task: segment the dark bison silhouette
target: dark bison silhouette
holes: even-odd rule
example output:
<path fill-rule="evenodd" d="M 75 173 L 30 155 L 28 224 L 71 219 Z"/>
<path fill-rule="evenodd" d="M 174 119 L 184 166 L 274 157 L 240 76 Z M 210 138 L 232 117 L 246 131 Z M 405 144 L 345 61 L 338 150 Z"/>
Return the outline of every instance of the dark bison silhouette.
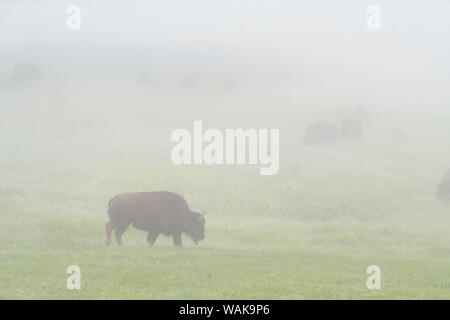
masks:
<path fill-rule="evenodd" d="M 449 200 L 450 198 L 450 170 L 447 170 L 441 183 L 437 185 L 436 192 L 436 196 L 438 199 Z"/>
<path fill-rule="evenodd" d="M 333 125 L 328 123 L 322 122 L 317 122 L 319 123 L 314 123 L 309 126 L 308 127 L 302 140 L 302 143 L 306 145 L 323 145 L 321 144 L 329 145 L 333 145 L 337 137 L 338 129 Z"/>
<path fill-rule="evenodd" d="M 342 138 L 347 140 L 356 139 L 361 139 L 363 135 L 363 131 L 361 121 L 357 119 L 351 118 L 347 118 L 342 121 L 341 128 L 341 136 Z"/>
<path fill-rule="evenodd" d="M 182 246 L 182 233 L 188 234 L 196 244 L 205 237 L 204 232 L 205 216 L 190 210 L 186 201 L 182 196 L 175 193 L 164 191 L 157 192 L 146 192 L 126 193 L 118 194 L 109 201 L 108 208 L 108 212 L 110 220 L 106 225 L 106 242 L 108 246 L 111 244 L 111 231 L 115 229 L 116 241 L 120 247 L 122 243 L 121 236 L 132 222 L 135 228 L 148 232 L 147 240 L 152 246 L 160 233 L 166 236 L 172 236 L 174 245 L 177 246 Z"/>

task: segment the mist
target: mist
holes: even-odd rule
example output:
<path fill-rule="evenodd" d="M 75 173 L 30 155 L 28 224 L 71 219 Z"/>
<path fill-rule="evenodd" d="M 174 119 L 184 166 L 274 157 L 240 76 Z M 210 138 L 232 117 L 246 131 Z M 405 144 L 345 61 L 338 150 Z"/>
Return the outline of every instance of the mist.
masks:
<path fill-rule="evenodd" d="M 90 291 L 80 290 L 76 298 L 177 299 L 380 299 L 450 298 L 450 257 L 450 176 L 445 176 L 450 167 L 450 2 L 444 1 L 324 1 L 184 1 L 52 1 L 0 0 L 0 269 L 1 299 L 41 299 L 74 298 L 59 282 L 70 264 L 91 265 L 88 272 L 96 281 Z M 151 247 L 145 242 L 145 233 L 130 226 L 123 235 L 123 246 L 105 247 L 108 201 L 119 193 L 170 191 L 182 195 L 194 212 L 206 212 L 205 237 L 200 243 L 183 234 L 183 251 L 174 251 L 179 240 L 161 235 Z M 213 129 L 224 133 L 230 129 L 279 130 L 279 163 L 275 175 L 262 176 L 256 163 L 179 164 L 170 159 L 176 143 L 170 138 L 175 130 L 188 130 L 195 140 L 194 121 L 202 121 L 204 130 Z M 381 290 L 369 290 L 365 284 L 367 266 L 378 264 L 386 280 Z M 380 9 L 380 29 L 368 28 L 369 6 L 376 4 Z M 80 29 L 69 28 L 73 13 L 67 11 L 72 4 L 80 8 Z M 22 273 L 35 263 L 49 272 L 45 275 L 24 277 Z M 204 275 L 193 266 L 212 270 L 207 281 L 210 291 L 196 284 Z M 101 270 L 108 266 L 119 275 L 114 283 L 108 283 Z M 143 273 L 155 281 L 151 290 L 137 280 Z M 170 288 L 170 272 L 178 272 L 184 280 Z M 333 274 L 331 282 L 319 282 L 323 274 Z M 348 128 L 350 135 L 345 135 L 345 119 L 353 119 Z M 411 281 L 402 272 L 405 268 L 415 275 Z M 48 291 L 38 289 L 45 276 Z M 247 144 L 243 149 L 250 159 L 252 150 Z"/>

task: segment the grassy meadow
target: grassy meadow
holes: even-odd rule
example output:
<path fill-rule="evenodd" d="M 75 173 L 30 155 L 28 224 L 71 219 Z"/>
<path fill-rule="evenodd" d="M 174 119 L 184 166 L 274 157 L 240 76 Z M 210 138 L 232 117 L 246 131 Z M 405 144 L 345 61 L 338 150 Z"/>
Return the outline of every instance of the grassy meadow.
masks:
<path fill-rule="evenodd" d="M 164 91 L 131 88 L 105 92 L 74 87 L 57 89 L 45 87 L 37 91 L 2 91 L 0 182 L 0 299 L 450 299 L 450 204 L 435 200 L 435 187 L 450 166 L 450 117 L 423 113 L 378 112 L 375 105 L 362 116 L 365 138 L 359 142 L 338 141 L 332 148 L 305 147 L 299 143 L 308 122 L 324 119 L 338 124 L 343 117 L 352 115 L 351 107 L 328 110 L 325 103 L 317 105 L 294 96 L 266 91 L 255 98 L 247 87 L 232 91 L 189 89 L 172 95 Z M 119 192 L 169 190 L 183 194 L 193 210 L 206 213 L 206 239 L 197 246 L 187 237 L 183 236 L 183 248 L 174 248 L 171 239 L 160 236 L 153 247 L 147 246 L 145 233 L 130 227 L 123 236 L 124 247 L 105 246 L 106 205 L 109 199 Z M 170 131 L 180 127 L 192 128 L 193 120 L 203 120 L 206 127 L 229 128 L 280 128 L 280 172 L 274 176 L 259 176 L 259 166 L 174 166 L 170 160 Z M 81 290 L 66 290 L 66 267 L 77 264 L 81 269 Z M 366 267 L 377 264 L 381 269 L 381 290 L 367 290 Z M 406 141 L 394 141 L 391 131 L 399 128 L 405 132 Z"/>

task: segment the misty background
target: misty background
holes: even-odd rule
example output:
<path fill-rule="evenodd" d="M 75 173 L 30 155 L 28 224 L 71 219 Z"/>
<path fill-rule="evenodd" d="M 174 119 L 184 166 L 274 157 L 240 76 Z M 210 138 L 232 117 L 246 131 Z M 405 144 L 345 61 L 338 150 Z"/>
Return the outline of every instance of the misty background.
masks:
<path fill-rule="evenodd" d="M 323 96 L 323 90 L 335 104 L 345 100 L 356 99 L 390 108 L 415 109 L 419 108 L 436 109 L 446 107 L 449 96 L 443 89 L 448 86 L 450 65 L 448 59 L 450 47 L 448 37 L 450 4 L 446 1 L 379 1 L 375 3 L 381 7 L 381 31 L 369 31 L 366 26 L 366 9 L 372 2 L 348 1 L 344 4 L 327 1 L 303 4 L 293 1 L 231 1 L 216 3 L 208 1 L 168 1 L 164 3 L 149 1 L 133 1 L 126 5 L 119 1 L 0 1 L 1 72 L 5 79 L 12 70 L 13 65 L 19 61 L 28 61 L 42 66 L 50 78 L 66 75 L 94 73 L 132 74 L 132 71 L 147 71 L 155 78 L 171 83 L 170 79 L 184 73 L 190 73 L 205 77 L 226 77 L 243 78 L 255 86 L 265 83 L 284 85 L 295 82 L 297 95 L 308 93 L 316 98 Z M 82 9 L 81 31 L 70 31 L 66 26 L 67 17 L 66 8 L 72 4 L 78 5 Z"/>
<path fill-rule="evenodd" d="M 413 114 L 449 116 L 449 62 L 450 44 L 448 37 L 450 4 L 445 1 L 377 1 L 381 9 L 381 30 L 373 31 L 366 28 L 367 8 L 372 2 L 350 1 L 343 4 L 330 1 L 302 4 L 297 1 L 231 1 L 216 3 L 205 1 L 170 1 L 163 3 L 151 1 L 133 1 L 126 5 L 119 1 L 100 1 L 0 1 L 0 78 L 2 82 L 2 129 L 11 128 L 17 133 L 22 134 L 34 127 L 33 140 L 51 130 L 54 137 L 63 137 L 71 129 L 78 134 L 91 130 L 103 132 L 108 143 L 112 143 L 114 135 L 130 135 L 131 128 L 119 129 L 126 122 L 147 132 L 159 127 L 172 130 L 180 126 L 188 126 L 194 119 L 209 120 L 206 125 L 231 127 L 244 126 L 283 127 L 289 123 L 298 133 L 286 132 L 285 137 L 301 134 L 297 125 L 315 120 L 339 109 L 345 112 L 361 104 L 369 112 L 400 113 L 405 121 Z M 18 90 L 8 82 L 16 63 L 29 63 L 39 66 L 44 71 L 43 82 Z M 68 30 L 66 9 L 71 3 L 81 7 L 81 30 Z M 179 84 L 184 77 L 193 78 L 199 87 L 188 91 Z M 143 72 L 151 85 L 139 86 L 137 79 Z M 228 81 L 235 89 L 225 95 L 220 91 Z M 144 138 L 141 131 L 136 139 Z"/>
<path fill-rule="evenodd" d="M 391 0 L 387 1 L 203 1 L 110 1 L 96 0 L 52 1 L 0 0 L 0 268 L 5 271 L 0 278 L 0 298 L 73 298 L 61 286 L 58 270 L 74 262 L 90 266 L 91 291 L 81 291 L 81 297 L 90 298 L 368 298 L 448 298 L 450 290 L 449 205 L 435 198 L 436 186 L 450 166 L 450 1 Z M 144 234 L 130 227 L 124 236 L 124 250 L 104 247 L 105 210 L 108 200 L 119 192 L 170 190 L 182 194 L 194 210 L 207 213 L 206 238 L 196 251 L 171 251 L 170 239 L 159 238 L 154 248 L 146 246 Z M 259 166 L 174 166 L 170 159 L 172 131 L 181 127 L 193 131 L 193 120 L 203 121 L 204 128 L 280 129 L 280 170 L 276 176 L 260 177 Z M 339 137 L 331 147 L 303 146 L 301 141 L 309 124 L 323 120 L 339 128 L 343 118 L 359 118 L 365 135 L 361 141 L 345 141 Z M 384 291 L 369 293 L 365 287 L 365 267 L 378 262 L 386 273 Z M 381 8 L 381 30 L 367 29 L 367 6 L 374 4 Z M 81 30 L 67 29 L 67 7 L 74 4 L 81 8 Z M 17 77 L 17 65 L 35 66 L 42 74 L 35 79 Z M 114 270 L 115 283 L 104 270 Z M 174 279 L 170 271 L 186 276 Z M 27 273 L 30 268 L 42 271 L 38 274 Z"/>

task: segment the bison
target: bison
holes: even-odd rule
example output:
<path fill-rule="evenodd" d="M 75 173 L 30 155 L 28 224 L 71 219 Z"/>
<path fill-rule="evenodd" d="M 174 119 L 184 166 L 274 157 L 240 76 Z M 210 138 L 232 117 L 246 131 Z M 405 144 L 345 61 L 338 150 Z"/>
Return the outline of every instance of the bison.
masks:
<path fill-rule="evenodd" d="M 318 122 L 320 123 L 315 123 L 310 125 L 306 130 L 304 137 L 302 141 L 304 145 L 320 145 L 324 144 L 329 145 L 333 145 L 337 137 L 338 129 L 333 125 L 328 123 L 322 122 Z"/>
<path fill-rule="evenodd" d="M 106 242 L 108 246 L 111 244 L 111 231 L 115 230 L 116 241 L 120 247 L 122 245 L 121 236 L 132 222 L 135 228 L 148 231 L 147 240 L 152 246 L 160 233 L 166 236 L 172 236 L 174 245 L 177 246 L 182 246 L 182 233 L 185 233 L 191 237 L 196 244 L 205 238 L 205 233 L 204 229 L 205 221 L 205 216 L 196 212 L 190 210 L 186 201 L 181 195 L 166 191 L 160 191 L 156 192 L 148 192 L 122 193 L 115 196 L 108 202 L 108 214 L 110 219 L 106 226 Z"/>
<path fill-rule="evenodd" d="M 37 81 L 41 80 L 43 76 L 43 72 L 41 68 L 35 65 L 23 63 L 17 63 L 14 67 L 12 78 L 12 80 L 18 82 Z"/>
<path fill-rule="evenodd" d="M 450 198 L 450 170 L 447 170 L 442 181 L 438 186 L 437 184 L 436 192 L 436 196 L 438 199 L 449 200 Z"/>
<path fill-rule="evenodd" d="M 342 121 L 341 130 L 341 137 L 348 140 L 355 139 L 361 139 L 363 135 L 362 125 L 360 120 L 352 118 L 347 118 Z"/>

